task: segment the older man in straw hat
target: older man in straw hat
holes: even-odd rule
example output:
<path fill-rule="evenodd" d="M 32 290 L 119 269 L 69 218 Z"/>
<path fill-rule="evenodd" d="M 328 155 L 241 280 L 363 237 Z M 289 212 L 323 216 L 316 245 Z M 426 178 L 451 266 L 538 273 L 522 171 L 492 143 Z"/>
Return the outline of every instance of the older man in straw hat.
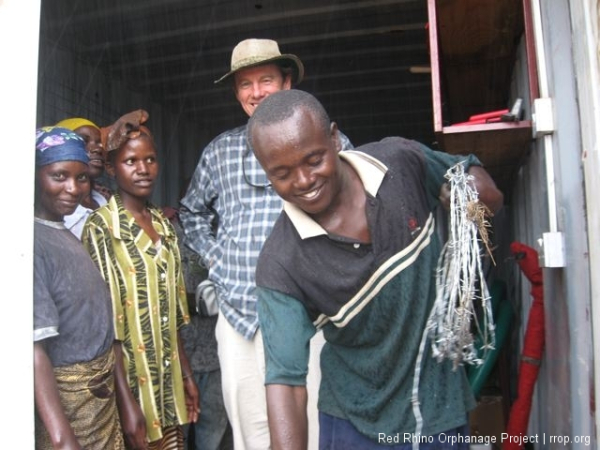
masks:
<path fill-rule="evenodd" d="M 257 316 L 257 299 L 255 293 L 255 270 L 259 252 L 282 208 L 283 203 L 274 190 L 248 144 L 246 125 L 221 133 L 204 150 L 187 192 L 181 203 L 180 215 L 186 235 L 186 244 L 199 254 L 209 270 L 209 279 L 214 283 L 219 309 L 216 331 L 225 405 L 234 434 L 235 450 L 257 449 L 262 450 L 271 448 L 266 409 L 265 377 L 263 344 Z M 231 70 L 214 83 L 230 82 L 233 86 L 236 98 L 247 115 L 251 116 L 258 105 L 272 93 L 288 89 L 302 81 L 304 74 L 303 64 L 295 54 L 281 54 L 277 42 L 266 39 L 248 39 L 241 42 L 234 48 L 231 58 Z M 320 373 L 318 358 L 323 339 L 320 335 L 311 344 L 311 363 L 309 367 L 308 386 L 309 434 L 310 448 L 317 449 L 318 435 L 318 422 L 316 402 Z M 340 140 L 344 149 L 353 148 L 348 139 L 340 132 Z M 218 220 L 217 233 L 213 233 L 212 222 Z"/>

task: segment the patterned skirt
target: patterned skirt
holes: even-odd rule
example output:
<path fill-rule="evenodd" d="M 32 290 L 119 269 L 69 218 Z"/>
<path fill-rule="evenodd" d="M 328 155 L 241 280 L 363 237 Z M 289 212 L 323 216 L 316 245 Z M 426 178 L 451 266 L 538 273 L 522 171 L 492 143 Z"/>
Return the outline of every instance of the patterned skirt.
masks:
<path fill-rule="evenodd" d="M 106 354 L 92 361 L 68 366 L 53 368 L 63 409 L 81 446 L 87 450 L 125 450 L 116 403 L 113 370 L 115 362 L 114 354 L 112 347 Z M 36 413 L 35 423 L 36 445 L 37 450 L 49 450 L 53 448 L 48 434 L 42 421 Z"/>

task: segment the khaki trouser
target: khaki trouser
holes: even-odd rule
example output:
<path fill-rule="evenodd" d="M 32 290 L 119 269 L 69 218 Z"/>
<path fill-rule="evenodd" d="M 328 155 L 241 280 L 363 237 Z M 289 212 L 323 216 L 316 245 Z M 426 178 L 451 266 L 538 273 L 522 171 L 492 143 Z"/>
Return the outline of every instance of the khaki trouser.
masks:
<path fill-rule="evenodd" d="M 265 381 L 265 362 L 262 335 L 259 329 L 252 341 L 245 340 L 229 323 L 220 312 L 216 329 L 219 357 L 221 368 L 224 402 L 233 432 L 235 450 L 270 450 L 270 439 L 267 415 Z M 307 407 L 308 419 L 308 450 L 318 450 L 319 430 L 317 403 L 321 374 L 319 360 L 321 350 L 324 343 L 323 333 L 319 331 L 311 341 L 309 368 L 307 381 L 308 403 Z"/>

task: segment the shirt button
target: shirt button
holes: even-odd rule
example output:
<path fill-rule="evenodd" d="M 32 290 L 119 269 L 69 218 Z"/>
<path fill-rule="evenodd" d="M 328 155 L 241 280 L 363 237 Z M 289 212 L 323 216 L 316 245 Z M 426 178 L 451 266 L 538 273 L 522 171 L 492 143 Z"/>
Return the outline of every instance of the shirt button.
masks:
<path fill-rule="evenodd" d="M 353 246 L 356 250 L 357 249 L 360 247 L 360 244 L 358 243 L 354 243 Z"/>

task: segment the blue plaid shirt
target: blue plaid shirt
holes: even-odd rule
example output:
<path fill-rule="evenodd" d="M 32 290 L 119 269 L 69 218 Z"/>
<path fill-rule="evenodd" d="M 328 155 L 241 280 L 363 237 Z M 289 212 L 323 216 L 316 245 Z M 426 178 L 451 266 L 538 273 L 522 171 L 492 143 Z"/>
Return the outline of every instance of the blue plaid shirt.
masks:
<path fill-rule="evenodd" d="M 248 144 L 246 125 L 222 133 L 204 149 L 185 196 L 181 201 L 180 218 L 186 234 L 185 244 L 200 255 L 203 262 L 209 269 L 209 277 L 214 283 L 218 294 L 220 310 L 235 329 L 247 339 L 252 339 L 258 328 L 255 270 L 260 251 L 283 207 L 283 202 L 270 185 L 264 172 Z M 343 150 L 354 148 L 347 137 L 340 133 Z M 212 224 L 217 220 L 216 235 Z"/>

